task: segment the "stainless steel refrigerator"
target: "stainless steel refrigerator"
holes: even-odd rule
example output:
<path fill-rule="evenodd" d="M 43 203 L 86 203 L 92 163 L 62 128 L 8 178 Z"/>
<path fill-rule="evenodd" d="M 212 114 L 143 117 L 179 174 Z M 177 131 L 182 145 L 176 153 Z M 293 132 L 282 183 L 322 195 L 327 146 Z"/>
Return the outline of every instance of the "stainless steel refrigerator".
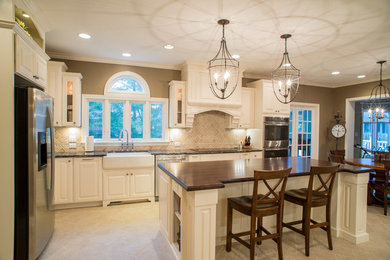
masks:
<path fill-rule="evenodd" d="M 37 88 L 34 84 L 15 75 L 15 192 L 15 232 L 14 259 L 37 259 L 48 243 L 53 233 L 54 227 L 54 214 L 51 208 L 53 199 L 54 177 L 54 145 L 53 118 L 53 98 L 46 93 Z"/>

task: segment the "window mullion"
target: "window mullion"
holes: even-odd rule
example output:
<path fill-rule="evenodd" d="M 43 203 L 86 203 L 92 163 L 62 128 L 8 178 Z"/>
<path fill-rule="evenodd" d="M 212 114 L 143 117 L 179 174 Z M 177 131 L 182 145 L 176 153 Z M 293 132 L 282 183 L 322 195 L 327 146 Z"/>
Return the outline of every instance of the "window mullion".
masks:
<path fill-rule="evenodd" d="M 107 99 L 104 100 L 103 115 L 103 140 L 109 140 L 110 138 L 110 101 Z"/>
<path fill-rule="evenodd" d="M 149 140 L 151 139 L 150 130 L 150 119 L 151 121 L 150 112 L 150 102 L 144 102 L 144 113 L 143 117 L 144 121 L 144 129 L 143 133 L 144 135 L 144 139 Z"/>
<path fill-rule="evenodd" d="M 130 123 L 131 125 L 130 119 L 131 109 L 130 105 L 130 101 L 126 99 L 124 107 L 123 124 L 123 128 L 127 130 L 129 135 L 129 140 L 131 136 L 131 128 Z"/>

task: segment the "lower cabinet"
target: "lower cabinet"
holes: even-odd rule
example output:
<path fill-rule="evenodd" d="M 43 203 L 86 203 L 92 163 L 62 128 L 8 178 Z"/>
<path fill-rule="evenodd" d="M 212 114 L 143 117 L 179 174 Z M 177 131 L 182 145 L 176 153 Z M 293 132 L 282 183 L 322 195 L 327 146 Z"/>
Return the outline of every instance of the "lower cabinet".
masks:
<path fill-rule="evenodd" d="M 56 158 L 55 164 L 54 205 L 84 202 L 91 202 L 102 201 L 102 163 L 101 158 Z"/>
<path fill-rule="evenodd" d="M 148 168 L 134 168 L 114 170 L 103 170 L 103 205 L 108 205 L 112 201 L 128 200 L 146 198 L 151 199 L 154 195 L 154 167 Z"/>
<path fill-rule="evenodd" d="M 60 158 L 55 160 L 55 167 L 54 190 L 54 204 L 64 204 L 73 202 L 73 158 Z"/>
<path fill-rule="evenodd" d="M 74 198 L 75 202 L 102 201 L 102 163 L 101 158 L 74 158 Z"/>
<path fill-rule="evenodd" d="M 211 154 L 200 154 L 190 155 L 188 156 L 188 160 L 189 162 L 210 161 L 215 161 L 232 160 L 247 159 L 251 159 L 262 158 L 262 152 L 246 152 L 244 153 L 231 153 Z"/>

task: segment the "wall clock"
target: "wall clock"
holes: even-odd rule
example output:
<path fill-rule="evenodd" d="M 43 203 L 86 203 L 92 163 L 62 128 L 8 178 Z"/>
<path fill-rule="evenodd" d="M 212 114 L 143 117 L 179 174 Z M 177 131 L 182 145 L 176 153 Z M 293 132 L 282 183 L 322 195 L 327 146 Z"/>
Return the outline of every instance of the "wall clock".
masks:
<path fill-rule="evenodd" d="M 332 136 L 336 138 L 340 138 L 344 137 L 346 133 L 346 129 L 344 125 L 337 123 L 336 124 L 332 126 L 331 131 Z"/>

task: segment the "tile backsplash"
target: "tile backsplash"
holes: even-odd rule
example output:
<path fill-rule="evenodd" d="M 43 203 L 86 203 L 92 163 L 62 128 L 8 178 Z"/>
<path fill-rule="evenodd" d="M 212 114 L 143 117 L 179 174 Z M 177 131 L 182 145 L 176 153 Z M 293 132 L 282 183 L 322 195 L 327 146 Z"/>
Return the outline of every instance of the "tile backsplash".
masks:
<path fill-rule="evenodd" d="M 183 129 L 169 129 L 169 144 L 157 146 L 142 145 L 142 143 L 135 143 L 136 147 L 136 150 L 155 150 L 178 149 L 201 148 L 233 148 L 234 146 L 238 146 L 239 142 L 245 138 L 247 130 L 241 129 L 227 129 L 226 114 L 218 111 L 211 111 L 196 115 L 194 119 L 193 128 Z M 57 152 L 66 152 L 70 151 L 79 152 L 84 151 L 84 143 L 81 142 L 81 128 L 56 128 L 55 135 L 55 147 Z M 102 151 L 119 150 L 121 146 L 97 146 L 95 143 L 95 151 Z M 69 147 L 69 142 L 73 137 L 77 148 L 71 149 Z"/>

